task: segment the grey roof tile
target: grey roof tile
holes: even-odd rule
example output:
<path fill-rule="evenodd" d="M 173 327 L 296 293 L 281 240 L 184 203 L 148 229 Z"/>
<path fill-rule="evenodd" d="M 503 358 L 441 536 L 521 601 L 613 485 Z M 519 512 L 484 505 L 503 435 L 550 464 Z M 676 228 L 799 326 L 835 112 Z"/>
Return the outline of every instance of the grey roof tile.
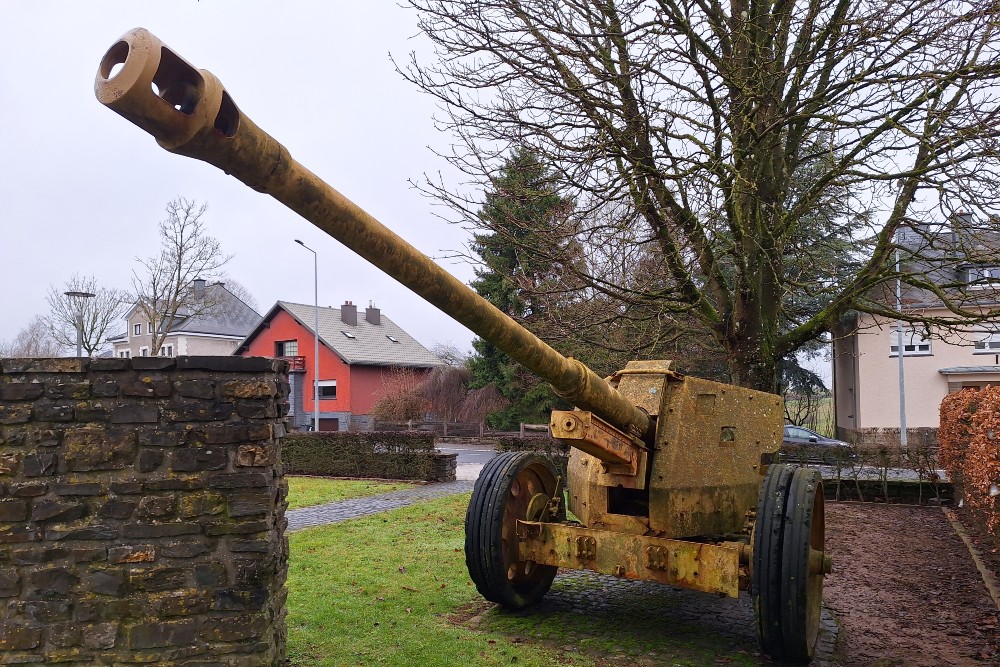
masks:
<path fill-rule="evenodd" d="M 340 308 L 319 307 L 319 325 L 320 339 L 349 364 L 412 367 L 434 367 L 443 362 L 382 313 L 379 325 L 368 323 L 363 308 L 359 308 L 357 326 L 351 326 L 341 320 Z M 315 315 L 314 306 L 280 301 L 276 305 L 286 310 L 308 329 L 313 330 Z"/>

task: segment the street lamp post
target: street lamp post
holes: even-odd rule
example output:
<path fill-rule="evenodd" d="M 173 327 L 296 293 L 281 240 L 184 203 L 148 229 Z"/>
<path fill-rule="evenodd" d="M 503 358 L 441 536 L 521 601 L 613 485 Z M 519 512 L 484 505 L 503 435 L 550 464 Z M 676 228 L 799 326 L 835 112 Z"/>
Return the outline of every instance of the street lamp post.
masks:
<path fill-rule="evenodd" d="M 314 425 L 313 430 L 318 433 L 319 429 L 319 342 L 318 319 L 319 310 L 318 307 L 318 257 L 316 251 L 310 248 L 299 239 L 295 239 L 296 243 L 313 253 L 314 257 Z"/>
<path fill-rule="evenodd" d="M 900 444 L 903 449 L 908 446 L 907 435 L 905 390 L 904 355 L 905 348 L 902 315 L 903 308 L 900 269 L 900 254 L 896 249 L 895 258 L 895 267 L 897 275 L 896 284 L 896 306 L 900 316 L 897 320 L 897 343 L 899 398 Z"/>
<path fill-rule="evenodd" d="M 82 355 L 83 317 L 83 300 L 76 300 L 77 307 L 76 312 L 76 355 L 79 359 Z M 97 294 L 83 291 L 66 291 L 63 295 L 76 299 L 94 298 Z"/>

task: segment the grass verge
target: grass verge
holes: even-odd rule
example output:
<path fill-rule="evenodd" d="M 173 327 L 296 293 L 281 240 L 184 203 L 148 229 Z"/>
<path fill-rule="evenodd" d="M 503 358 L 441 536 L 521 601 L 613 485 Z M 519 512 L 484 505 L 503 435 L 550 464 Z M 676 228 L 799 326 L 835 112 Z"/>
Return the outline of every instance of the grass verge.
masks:
<path fill-rule="evenodd" d="M 288 496 L 289 505 L 288 509 L 294 509 L 354 498 L 367 496 L 410 487 L 415 485 L 402 482 L 388 482 L 368 480 L 349 480 L 314 477 L 288 476 L 289 491 Z"/>
<path fill-rule="evenodd" d="M 290 534 L 288 656 L 295 667 L 318 666 L 460 667 L 512 665 L 538 667 L 557 665 L 599 667 L 712 667 L 722 664 L 744 667 L 774 664 L 758 654 L 753 637 L 752 610 L 744 597 L 738 601 L 646 582 L 601 578 L 587 572 L 571 572 L 558 577 L 549 595 L 533 610 L 509 613 L 483 601 L 469 579 L 465 565 L 463 520 L 468 498 L 468 494 L 429 501 L 390 512 Z"/>
<path fill-rule="evenodd" d="M 558 665 L 586 666 L 594 663 L 586 656 L 571 656 L 543 645 L 523 643 L 500 632 L 483 631 L 450 623 L 448 616 L 481 600 L 465 570 L 463 521 L 468 494 L 439 499 L 390 512 L 290 534 L 288 653 L 293 665 L 325 667 L 381 665 L 392 667 L 455 667 L 515 665 L 530 667 Z"/>

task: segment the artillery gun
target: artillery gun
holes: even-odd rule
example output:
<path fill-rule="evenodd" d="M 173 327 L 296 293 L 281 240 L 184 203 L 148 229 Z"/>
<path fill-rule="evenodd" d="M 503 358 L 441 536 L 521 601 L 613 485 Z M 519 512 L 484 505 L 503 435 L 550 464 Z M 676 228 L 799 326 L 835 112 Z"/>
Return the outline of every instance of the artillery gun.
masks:
<path fill-rule="evenodd" d="M 552 412 L 551 435 L 571 445 L 566 485 L 549 460 L 531 453 L 503 453 L 486 464 L 475 486 L 465 520 L 467 567 L 481 595 L 513 610 L 534 604 L 548 591 L 558 568 L 583 569 L 620 577 L 645 580 L 734 597 L 748 590 L 755 606 L 757 635 L 763 650 L 778 660 L 809 661 L 818 635 L 823 577 L 831 568 L 824 550 L 824 513 L 822 479 L 817 471 L 773 463 L 782 440 L 783 412 L 779 396 L 681 375 L 666 361 L 633 361 L 605 381 L 575 359 L 563 357 L 291 158 L 288 151 L 241 112 L 215 75 L 190 65 L 144 29 L 134 29 L 115 42 L 100 63 L 94 89 L 101 102 L 154 136 L 166 150 L 209 162 L 258 191 L 269 194 L 550 383 L 576 410 Z M 567 507 L 579 521 L 566 521 Z"/>

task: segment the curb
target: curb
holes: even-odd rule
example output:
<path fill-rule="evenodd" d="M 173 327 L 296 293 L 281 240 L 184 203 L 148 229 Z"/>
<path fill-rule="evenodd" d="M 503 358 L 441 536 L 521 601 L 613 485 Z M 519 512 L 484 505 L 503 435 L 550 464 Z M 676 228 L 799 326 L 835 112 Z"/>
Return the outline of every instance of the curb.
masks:
<path fill-rule="evenodd" d="M 979 555 L 976 547 L 960 522 L 949 509 L 941 508 L 954 530 L 965 544 L 981 576 L 989 594 L 998 610 L 1000 610 L 1000 584 L 989 569 L 985 565 Z"/>

